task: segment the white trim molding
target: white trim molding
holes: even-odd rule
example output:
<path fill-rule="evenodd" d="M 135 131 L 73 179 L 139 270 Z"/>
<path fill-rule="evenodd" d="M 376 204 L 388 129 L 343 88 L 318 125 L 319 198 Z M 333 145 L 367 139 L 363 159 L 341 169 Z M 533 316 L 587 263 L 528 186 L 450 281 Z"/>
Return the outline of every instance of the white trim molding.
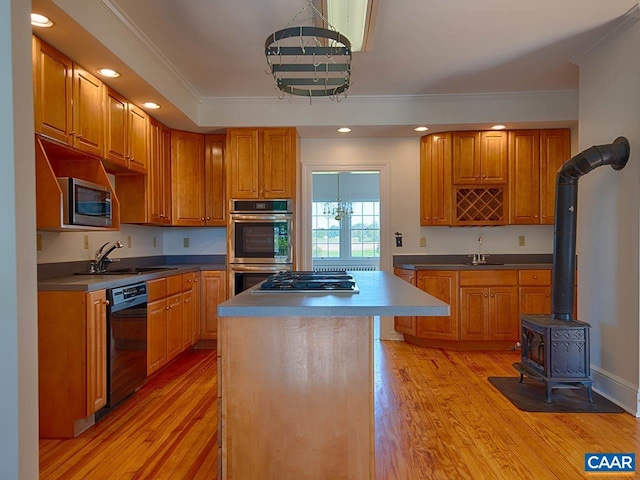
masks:
<path fill-rule="evenodd" d="M 634 385 L 627 381 L 601 368 L 591 365 L 592 378 L 594 391 L 618 405 L 625 410 L 636 417 L 640 417 L 640 391 L 638 385 Z"/>

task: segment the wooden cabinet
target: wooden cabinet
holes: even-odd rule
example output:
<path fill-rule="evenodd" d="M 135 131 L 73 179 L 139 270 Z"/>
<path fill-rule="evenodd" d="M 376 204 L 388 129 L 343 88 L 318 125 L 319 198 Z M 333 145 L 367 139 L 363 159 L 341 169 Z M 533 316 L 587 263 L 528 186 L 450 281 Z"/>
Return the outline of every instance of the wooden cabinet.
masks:
<path fill-rule="evenodd" d="M 226 226 L 226 213 L 227 209 L 224 161 L 225 157 L 226 139 L 225 135 L 205 135 L 205 226 Z"/>
<path fill-rule="evenodd" d="M 126 170 L 142 174 L 146 174 L 148 170 L 148 130 L 147 126 L 148 118 L 144 111 L 110 88 L 106 88 L 105 97 L 106 110 L 105 121 L 105 160 L 107 164 L 122 168 Z"/>
<path fill-rule="evenodd" d="M 222 271 L 201 271 L 201 339 L 217 339 L 217 324 L 218 320 L 217 311 L 217 306 L 227 299 L 227 291 L 226 272 Z"/>
<path fill-rule="evenodd" d="M 171 131 L 164 125 L 150 117 L 149 126 L 149 169 L 147 179 L 147 198 L 149 210 L 149 222 L 153 224 L 166 225 L 170 225 L 172 212 L 171 201 Z"/>
<path fill-rule="evenodd" d="M 570 158 L 570 129 L 557 129 L 555 130 L 525 130 L 509 132 L 510 198 L 510 224 L 553 224 L 555 217 L 555 188 L 557 171 L 564 162 Z"/>
<path fill-rule="evenodd" d="M 519 273 L 519 314 L 551 314 L 551 270 L 521 270 Z"/>
<path fill-rule="evenodd" d="M 502 184 L 507 183 L 508 166 L 507 157 L 507 132 L 495 131 L 484 131 L 482 132 L 455 132 L 452 139 L 453 151 L 452 155 L 453 167 L 453 185 Z"/>
<path fill-rule="evenodd" d="M 480 341 L 488 340 L 497 341 L 517 341 L 519 336 L 518 292 L 517 285 L 518 280 L 517 271 L 513 270 L 487 270 L 483 271 L 460 271 L 460 339 Z"/>
<path fill-rule="evenodd" d="M 396 316 L 394 319 L 394 327 L 396 331 L 406 334 L 416 336 L 416 316 Z M 411 270 L 394 268 L 394 274 L 411 285 L 416 285 L 416 278 L 415 271 Z"/>
<path fill-rule="evenodd" d="M 232 199 L 253 198 L 277 199 L 284 198 L 295 198 L 296 191 L 297 134 L 294 128 L 274 128 L 270 129 L 227 129 L 227 166 L 227 190 Z"/>
<path fill-rule="evenodd" d="M 174 275 L 147 282 L 148 292 L 148 324 L 147 375 L 150 375 L 169 362 L 193 343 L 192 325 L 193 325 L 196 306 L 194 302 L 193 288 L 195 273 L 189 272 L 184 274 Z"/>
<path fill-rule="evenodd" d="M 420 205 L 421 219 L 420 224 L 424 226 L 451 225 L 451 133 L 429 135 L 421 138 L 420 179 Z"/>
<path fill-rule="evenodd" d="M 555 200 L 556 180 L 557 172 L 564 162 L 571 158 L 570 129 L 540 130 L 540 223 L 553 225 L 555 222 Z"/>
<path fill-rule="evenodd" d="M 44 136 L 100 158 L 104 152 L 104 129 L 103 84 L 99 79 L 38 38 L 34 36 L 32 46 L 34 77 L 34 110 L 35 132 Z"/>
<path fill-rule="evenodd" d="M 171 160 L 173 224 L 183 226 L 203 226 L 205 219 L 204 151 L 204 136 L 200 134 L 172 130 L 171 135 Z"/>
<path fill-rule="evenodd" d="M 105 405 L 107 396 L 106 361 L 107 332 L 106 327 L 106 294 L 105 289 L 93 292 L 38 292 L 38 349 L 40 436 L 50 438 L 71 438 L 76 436 L 94 423 L 93 414 Z"/>
<path fill-rule="evenodd" d="M 450 305 L 450 316 L 417 317 L 416 322 L 416 335 L 420 338 L 425 338 L 439 340 L 458 340 L 459 336 L 458 327 L 458 273 L 454 271 L 436 271 L 427 270 L 417 272 L 417 287 L 444 302 Z"/>

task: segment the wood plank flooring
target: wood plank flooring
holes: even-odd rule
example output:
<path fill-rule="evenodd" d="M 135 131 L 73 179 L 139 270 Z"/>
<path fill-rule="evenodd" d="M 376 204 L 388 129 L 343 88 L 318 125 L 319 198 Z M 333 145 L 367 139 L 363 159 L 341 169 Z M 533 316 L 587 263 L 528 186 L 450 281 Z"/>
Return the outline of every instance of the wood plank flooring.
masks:
<path fill-rule="evenodd" d="M 584 454 L 588 452 L 640 452 L 640 421 L 629 414 L 568 414 L 528 413 L 518 410 L 487 381 L 487 376 L 518 376 L 511 365 L 520 355 L 515 352 L 458 352 L 412 346 L 402 342 L 375 342 L 376 478 L 380 480 L 461 479 L 584 479 Z M 217 475 L 217 371 L 215 350 L 192 350 L 183 354 L 170 367 L 153 378 L 131 399 L 78 438 L 70 440 L 40 440 L 40 479 L 173 479 L 215 479 Z"/>

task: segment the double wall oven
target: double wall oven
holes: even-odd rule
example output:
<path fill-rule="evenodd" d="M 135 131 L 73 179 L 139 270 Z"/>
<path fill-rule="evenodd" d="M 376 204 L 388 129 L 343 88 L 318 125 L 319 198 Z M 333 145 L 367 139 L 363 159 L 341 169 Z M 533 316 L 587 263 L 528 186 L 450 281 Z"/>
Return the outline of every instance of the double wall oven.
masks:
<path fill-rule="evenodd" d="M 235 295 L 260 282 L 276 272 L 293 270 L 293 207 L 291 198 L 281 200 L 231 200 L 229 232 L 228 238 L 231 294 Z"/>

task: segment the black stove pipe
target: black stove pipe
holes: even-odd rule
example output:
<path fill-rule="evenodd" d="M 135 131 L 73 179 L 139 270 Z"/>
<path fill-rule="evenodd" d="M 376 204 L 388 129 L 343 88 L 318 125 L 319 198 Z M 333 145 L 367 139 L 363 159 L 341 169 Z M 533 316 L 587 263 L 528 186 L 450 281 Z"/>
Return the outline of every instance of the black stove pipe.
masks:
<path fill-rule="evenodd" d="M 578 182 L 579 178 L 600 166 L 609 165 L 615 170 L 621 170 L 627 163 L 630 152 L 630 146 L 628 140 L 624 137 L 619 137 L 611 144 L 591 147 L 568 160 L 559 169 L 556 181 L 555 227 L 552 284 L 552 315 L 555 319 L 571 321 L 572 317 L 574 298 L 574 288 L 576 264 L 576 222 L 577 214 Z"/>

